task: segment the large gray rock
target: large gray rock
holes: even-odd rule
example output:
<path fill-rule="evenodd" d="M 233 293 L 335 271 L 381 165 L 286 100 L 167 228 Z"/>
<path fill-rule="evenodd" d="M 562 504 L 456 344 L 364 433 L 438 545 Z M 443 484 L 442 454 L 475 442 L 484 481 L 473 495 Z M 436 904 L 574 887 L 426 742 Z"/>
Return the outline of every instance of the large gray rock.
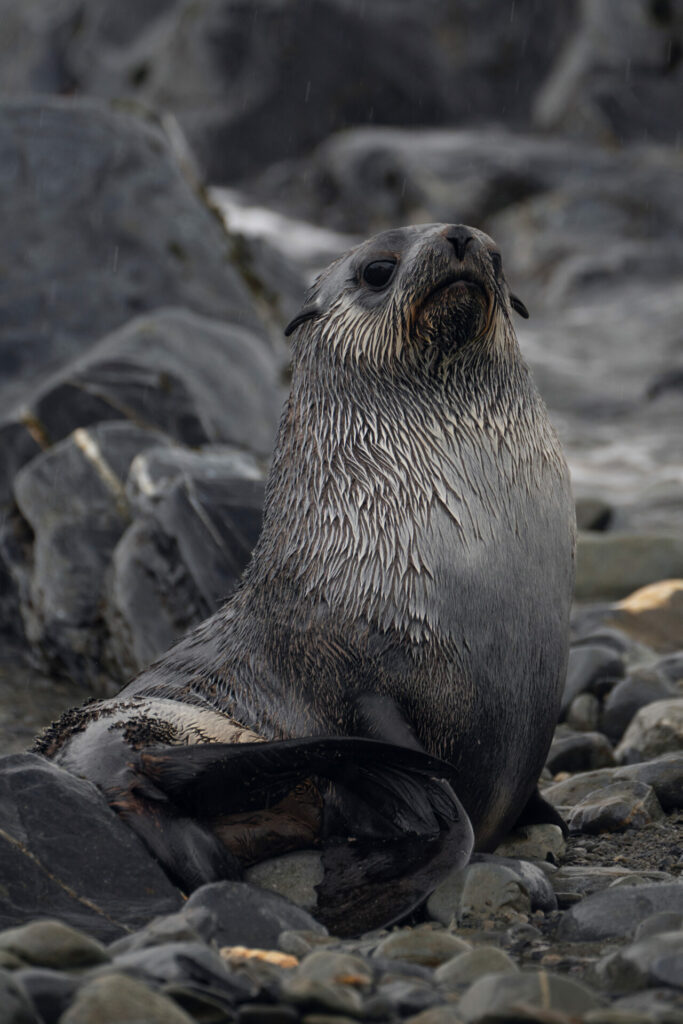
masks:
<path fill-rule="evenodd" d="M 0 217 L 3 223 L 2 324 L 0 331 L 0 395 L 4 407 L 24 399 L 40 380 L 136 314 L 170 304 L 182 305 L 198 313 L 257 329 L 259 324 L 248 289 L 230 262 L 229 242 L 222 227 L 184 177 L 166 136 L 154 123 L 133 117 L 98 101 L 43 98 L 4 100 L 0 106 Z"/>
<path fill-rule="evenodd" d="M 585 898 L 565 913 L 558 928 L 558 938 L 562 941 L 599 941 L 632 935 L 640 922 L 654 913 L 665 910 L 677 911 L 683 909 L 683 883 L 667 883 L 612 887 Z"/>
<path fill-rule="evenodd" d="M 0 761 L 0 928 L 8 928 L 47 915 L 108 942 L 145 923 L 157 914 L 170 913 L 179 908 L 183 899 L 133 833 L 117 817 L 95 786 L 66 772 L 36 754 L 11 755 Z"/>
<path fill-rule="evenodd" d="M 357 124 L 430 124 L 486 121 L 503 117 L 515 123 L 528 123 L 533 96 L 551 67 L 573 22 L 573 0 L 557 0 L 551 11 L 531 0 L 518 0 L 510 13 L 493 0 L 448 5 L 429 0 L 419 6 L 383 0 L 368 5 L 359 0 L 298 0 L 285 4 L 264 0 L 170 0 L 141 4 L 128 0 L 67 0 L 17 5 L 5 0 L 0 9 L 6 30 L 0 43 L 0 84 L 4 91 L 76 89 L 84 93 L 131 99 L 152 108 L 173 111 L 212 180 L 235 180 L 280 158 L 301 154 L 337 129 Z"/>
<path fill-rule="evenodd" d="M 595 138 L 618 143 L 628 140 L 659 139 L 675 142 L 678 104 L 683 83 L 683 71 L 680 61 L 680 42 L 683 31 L 683 11 L 678 3 L 654 3 L 649 0 L 581 0 L 578 24 L 536 98 L 534 114 L 536 124 L 543 129 L 555 129 L 582 139 Z"/>
<path fill-rule="evenodd" d="M 640 709 L 634 717 L 615 752 L 617 759 L 625 765 L 648 760 L 670 752 L 680 752 L 683 745 L 683 697 L 653 702 Z"/>

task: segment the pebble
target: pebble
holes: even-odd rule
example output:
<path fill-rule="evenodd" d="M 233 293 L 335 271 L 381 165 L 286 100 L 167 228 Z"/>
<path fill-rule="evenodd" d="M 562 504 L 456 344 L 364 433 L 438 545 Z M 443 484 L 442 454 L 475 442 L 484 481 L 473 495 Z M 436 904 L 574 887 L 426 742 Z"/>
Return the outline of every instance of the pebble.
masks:
<path fill-rule="evenodd" d="M 614 779 L 632 779 L 652 786 L 664 810 L 669 811 L 676 809 L 683 808 L 683 752 L 670 752 L 648 761 L 620 767 L 614 773 Z"/>
<path fill-rule="evenodd" d="M 614 620 L 620 627 L 636 640 L 664 653 L 683 649 L 683 579 L 665 579 L 635 591 L 614 606 Z"/>
<path fill-rule="evenodd" d="M 41 1024 L 24 991 L 9 971 L 0 968 L 0 1019 L 3 1024 Z"/>
<path fill-rule="evenodd" d="M 624 674 L 624 660 L 610 645 L 585 643 L 579 646 L 574 646 L 570 649 L 566 679 L 561 706 L 560 719 L 565 716 L 574 699 L 580 694 L 591 689 L 596 682 L 607 679 L 611 681 L 622 678 Z"/>
<path fill-rule="evenodd" d="M 558 733 L 551 745 L 546 763 L 551 772 L 555 773 L 563 771 L 575 772 L 591 770 L 615 765 L 614 753 L 606 736 L 599 732 Z"/>
<path fill-rule="evenodd" d="M 207 909 L 213 914 L 214 928 L 212 935 L 203 934 L 205 939 L 211 938 L 220 946 L 245 945 L 260 948 L 275 948 L 280 933 L 287 930 L 305 930 L 324 935 L 327 930 L 306 911 L 280 896 L 244 882 L 222 881 L 205 885 L 193 892 L 185 905 L 186 909 L 202 908 Z"/>
<path fill-rule="evenodd" d="M 118 1024 L 140 1022 L 147 1024 L 195 1024 L 192 1018 L 165 995 L 154 991 L 140 981 L 125 974 L 111 974 L 91 980 L 79 989 L 72 1004 L 61 1017 L 59 1024 Z"/>
<path fill-rule="evenodd" d="M 471 948 L 467 942 L 452 933 L 427 927 L 408 928 L 395 931 L 380 942 L 374 952 L 374 956 L 389 959 L 398 959 L 426 966 L 437 966 L 447 961 L 457 954 Z"/>
<path fill-rule="evenodd" d="M 641 828 L 664 817 L 664 812 L 652 787 L 644 783 L 626 780 L 613 783 L 587 796 L 575 806 L 568 819 L 568 824 L 571 832 L 583 832 L 589 834 L 623 831 L 627 828 Z"/>
<path fill-rule="evenodd" d="M 620 740 L 636 713 L 640 708 L 657 701 L 678 696 L 677 689 L 665 676 L 653 668 L 639 668 L 632 671 L 611 690 L 604 703 L 601 719 L 601 729 L 612 743 L 616 743 Z"/>
<path fill-rule="evenodd" d="M 658 701 L 641 708 L 631 722 L 615 752 L 615 756 L 620 763 L 627 764 L 648 760 L 668 752 L 680 752 L 683 747 L 683 697 Z"/>
<path fill-rule="evenodd" d="M 683 988 L 683 930 L 658 933 L 641 939 L 628 946 L 601 959 L 595 967 L 596 977 L 613 991 L 624 993 L 644 988 L 651 984 Z"/>
<path fill-rule="evenodd" d="M 440 966 L 435 972 L 434 979 L 440 986 L 448 991 L 458 990 L 483 975 L 493 973 L 516 973 L 519 969 L 512 959 L 503 951 L 496 947 L 490 946 L 481 946 L 461 953 Z"/>
<path fill-rule="evenodd" d="M 567 712 L 566 721 L 569 727 L 578 731 L 592 732 L 598 729 L 600 718 L 600 702 L 593 693 L 580 693 L 572 702 Z"/>
<path fill-rule="evenodd" d="M 639 924 L 634 936 L 634 942 L 662 932 L 675 931 L 683 931 L 683 912 L 669 911 L 662 911 L 648 917 Z"/>
<path fill-rule="evenodd" d="M 524 858 L 529 860 L 546 861 L 558 863 L 561 859 L 566 849 L 566 843 L 561 828 L 553 824 L 523 826 L 515 829 L 513 833 L 496 848 L 496 855 L 508 858 Z"/>
<path fill-rule="evenodd" d="M 38 966 L 67 969 L 90 966 L 107 962 L 110 958 L 102 943 L 58 920 L 47 919 L 33 921 L 25 925 L 0 932 L 0 949 L 10 952 L 26 963 Z"/>
<path fill-rule="evenodd" d="M 572 1017 L 577 1017 L 602 1005 L 604 1000 L 579 982 L 545 971 L 530 971 L 515 974 L 507 973 L 495 973 L 486 975 L 473 982 L 458 1004 L 458 1010 L 465 1024 L 494 1016 L 503 1020 L 503 1013 L 521 1005 L 559 1011 Z M 507 1019 L 519 1019 L 511 1014 Z"/>
<path fill-rule="evenodd" d="M 558 927 L 557 937 L 561 941 L 597 941 L 632 936 L 640 922 L 660 911 L 683 912 L 683 884 L 675 882 L 648 884 L 631 887 L 608 888 L 587 897 L 565 912 Z"/>
<path fill-rule="evenodd" d="M 244 876 L 246 881 L 285 897 L 298 906 L 308 911 L 314 911 L 317 905 L 317 892 L 315 888 L 323 879 L 324 873 L 321 854 L 314 851 L 300 851 L 264 861 L 248 869 Z"/>

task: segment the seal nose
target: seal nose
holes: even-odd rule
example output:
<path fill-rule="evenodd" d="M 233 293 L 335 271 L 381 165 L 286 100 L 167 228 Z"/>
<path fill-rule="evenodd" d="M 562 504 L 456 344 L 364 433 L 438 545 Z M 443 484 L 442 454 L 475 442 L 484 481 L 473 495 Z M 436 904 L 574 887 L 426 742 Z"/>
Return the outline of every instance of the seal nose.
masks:
<path fill-rule="evenodd" d="M 444 233 L 445 238 L 453 247 L 459 262 L 464 259 L 467 246 L 475 240 L 468 227 L 461 225 L 457 225 L 448 228 Z"/>

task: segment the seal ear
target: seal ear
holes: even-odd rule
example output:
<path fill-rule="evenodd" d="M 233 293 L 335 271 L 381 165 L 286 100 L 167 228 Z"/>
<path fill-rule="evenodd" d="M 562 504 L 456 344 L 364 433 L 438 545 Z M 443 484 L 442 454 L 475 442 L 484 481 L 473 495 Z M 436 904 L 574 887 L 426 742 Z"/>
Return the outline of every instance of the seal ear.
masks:
<path fill-rule="evenodd" d="M 320 309 L 317 307 L 308 307 L 301 310 L 299 314 L 292 319 L 289 324 L 285 327 L 284 332 L 285 337 L 289 337 L 300 324 L 319 315 Z"/>
<path fill-rule="evenodd" d="M 524 303 L 514 294 L 510 293 L 510 303 L 513 309 L 521 316 L 525 319 L 529 319 L 529 313 Z"/>

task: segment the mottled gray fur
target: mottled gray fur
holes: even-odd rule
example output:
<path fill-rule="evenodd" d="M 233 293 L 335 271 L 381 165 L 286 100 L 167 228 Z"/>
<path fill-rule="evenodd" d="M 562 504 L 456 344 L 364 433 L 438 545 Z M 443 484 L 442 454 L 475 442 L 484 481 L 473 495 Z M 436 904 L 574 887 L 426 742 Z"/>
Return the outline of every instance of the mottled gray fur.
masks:
<path fill-rule="evenodd" d="M 513 823 L 533 791 L 551 739 L 565 673 L 573 576 L 573 507 L 565 462 L 545 409 L 520 354 L 511 320 L 510 298 L 493 241 L 473 228 L 464 255 L 454 252 L 447 225 L 426 225 L 389 232 L 371 239 L 333 263 L 313 287 L 294 338 L 292 387 L 280 426 L 266 497 L 263 532 L 238 590 L 227 604 L 124 690 L 126 696 L 163 697 L 216 710 L 266 739 L 368 732 L 361 710 L 365 694 L 392 697 L 424 749 L 455 764 L 458 795 L 472 818 L 479 848 L 490 847 Z M 369 287 L 361 276 L 369 261 L 396 261 L 392 281 L 384 288 Z M 463 272 L 482 287 L 449 286 Z"/>

